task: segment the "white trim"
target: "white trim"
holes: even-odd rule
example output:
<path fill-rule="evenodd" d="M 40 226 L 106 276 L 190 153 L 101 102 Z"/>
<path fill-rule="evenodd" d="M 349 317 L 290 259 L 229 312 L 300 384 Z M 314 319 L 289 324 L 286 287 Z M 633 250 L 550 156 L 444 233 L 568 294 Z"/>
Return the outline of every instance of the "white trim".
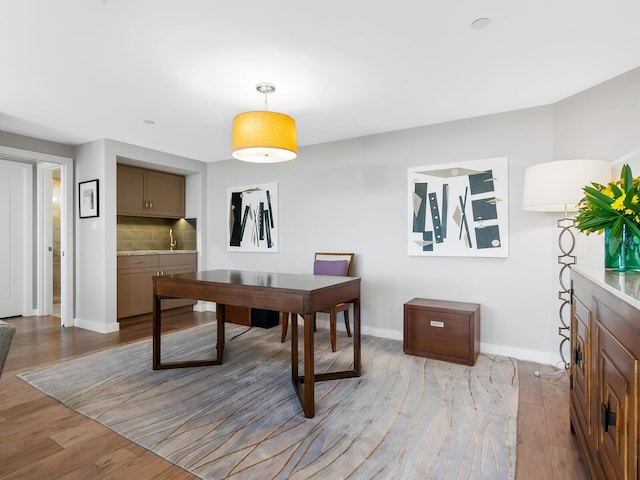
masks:
<path fill-rule="evenodd" d="M 105 323 L 92 321 L 75 318 L 74 322 L 76 327 L 104 334 L 111 333 L 119 331 L 119 322 Z"/>
<path fill-rule="evenodd" d="M 48 315 L 52 313 L 52 254 L 48 249 L 52 243 L 51 213 L 52 203 L 51 197 L 52 187 L 52 168 L 59 168 L 58 164 L 43 163 L 37 165 L 37 226 L 36 240 L 37 276 L 36 282 L 37 288 L 37 302 L 36 309 L 37 315 Z"/>
<path fill-rule="evenodd" d="M 216 310 L 216 306 L 215 302 L 199 301 L 193 306 L 193 311 L 204 312 L 208 311 L 215 312 Z"/>
<path fill-rule="evenodd" d="M 533 350 L 517 348 L 506 346 L 481 343 L 480 347 L 480 351 L 484 353 L 496 355 L 512 357 L 521 360 L 534 362 L 549 365 L 557 365 L 563 362 L 562 361 L 559 355 L 544 351 Z"/>

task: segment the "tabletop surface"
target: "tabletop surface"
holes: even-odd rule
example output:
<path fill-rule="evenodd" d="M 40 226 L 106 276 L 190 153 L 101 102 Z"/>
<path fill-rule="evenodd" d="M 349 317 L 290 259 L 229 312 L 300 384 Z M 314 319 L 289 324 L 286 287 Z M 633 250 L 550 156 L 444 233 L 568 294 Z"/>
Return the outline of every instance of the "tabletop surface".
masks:
<path fill-rule="evenodd" d="M 247 271 L 241 270 L 231 270 L 221 269 L 166 275 L 154 278 L 159 279 L 171 279 L 184 280 L 190 282 L 201 282 L 252 287 L 266 287 L 278 289 L 310 291 L 353 282 L 360 283 L 360 277 L 350 277 L 284 273 Z"/>

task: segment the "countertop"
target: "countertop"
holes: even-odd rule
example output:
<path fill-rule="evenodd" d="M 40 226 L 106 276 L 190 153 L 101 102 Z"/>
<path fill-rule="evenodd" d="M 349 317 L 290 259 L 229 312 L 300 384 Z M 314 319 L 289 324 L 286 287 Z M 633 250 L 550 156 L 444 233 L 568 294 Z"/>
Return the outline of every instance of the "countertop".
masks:
<path fill-rule="evenodd" d="M 588 266 L 575 266 L 571 269 L 589 279 L 606 290 L 629 304 L 635 308 L 640 310 L 640 272 L 619 272 Z"/>
<path fill-rule="evenodd" d="M 116 256 L 129 256 L 152 255 L 160 255 L 183 254 L 190 254 L 197 253 L 197 250 L 142 250 L 138 251 L 118 251 Z"/>

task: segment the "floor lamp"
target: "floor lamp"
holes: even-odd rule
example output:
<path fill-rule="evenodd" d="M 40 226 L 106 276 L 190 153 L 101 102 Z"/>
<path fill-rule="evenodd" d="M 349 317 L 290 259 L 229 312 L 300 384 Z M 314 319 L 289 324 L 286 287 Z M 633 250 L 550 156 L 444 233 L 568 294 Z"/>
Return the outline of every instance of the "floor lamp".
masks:
<path fill-rule="evenodd" d="M 559 314 L 560 325 L 557 331 L 560 337 L 559 352 L 564 367 L 551 375 L 559 374 L 569 369 L 570 363 L 562 349 L 570 342 L 570 310 L 571 297 L 570 286 L 567 282 L 571 268 L 576 262 L 576 256 L 572 254 L 575 246 L 575 238 L 572 228 L 575 224 L 574 217 L 570 212 L 577 212 L 579 202 L 584 196 L 583 187 L 595 183 L 606 184 L 611 181 L 611 164 L 605 161 L 580 159 L 556 161 L 539 164 L 526 168 L 523 197 L 523 209 L 542 212 L 564 212 L 564 217 L 556 221 L 559 229 L 558 243 L 561 253 L 558 257 L 560 289 L 558 295 L 560 301 Z M 534 374 L 538 376 L 542 373 L 535 370 Z"/>

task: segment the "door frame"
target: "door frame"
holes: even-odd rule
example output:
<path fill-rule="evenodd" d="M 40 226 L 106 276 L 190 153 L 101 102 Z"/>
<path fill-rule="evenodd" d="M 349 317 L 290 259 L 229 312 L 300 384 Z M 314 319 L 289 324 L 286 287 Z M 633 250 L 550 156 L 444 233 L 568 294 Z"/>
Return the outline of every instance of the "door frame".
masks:
<path fill-rule="evenodd" d="M 53 170 L 61 167 L 57 164 L 41 162 L 37 166 L 37 231 L 36 238 L 38 255 L 37 276 L 37 315 L 48 315 L 52 314 L 53 296 L 53 254 L 50 249 L 53 243 L 52 214 L 52 192 Z"/>
<path fill-rule="evenodd" d="M 61 326 L 74 326 L 74 249 L 73 234 L 74 190 L 73 159 L 65 157 L 4 146 L 0 145 L 0 159 L 24 163 L 39 164 L 43 162 L 56 164 L 61 166 L 61 218 L 60 223 L 61 239 Z M 27 263 L 31 265 L 33 256 L 33 249 L 37 247 L 37 282 L 31 281 L 25 293 L 30 305 L 34 286 L 38 289 L 36 314 L 40 314 L 45 307 L 42 303 L 43 299 L 42 294 L 43 271 L 45 263 L 44 249 L 32 245 L 25 253 Z M 40 222 L 40 205 L 38 205 L 38 222 Z M 41 232 L 33 232 L 39 237 Z M 42 243 L 38 240 L 37 244 Z M 39 185 L 39 189 L 43 187 Z"/>

